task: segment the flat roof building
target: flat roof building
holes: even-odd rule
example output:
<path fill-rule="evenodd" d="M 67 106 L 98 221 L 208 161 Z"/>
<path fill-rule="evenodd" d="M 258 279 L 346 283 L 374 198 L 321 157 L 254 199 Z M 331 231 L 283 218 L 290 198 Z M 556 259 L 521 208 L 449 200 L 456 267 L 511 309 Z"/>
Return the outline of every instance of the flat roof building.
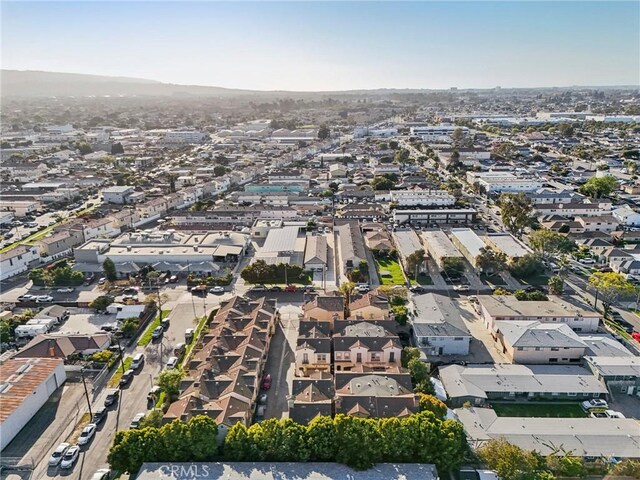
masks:
<path fill-rule="evenodd" d="M 483 237 L 484 242 L 490 247 L 505 254 L 510 262 L 511 261 L 518 259 L 528 254 L 532 253 L 531 249 L 519 241 L 510 234 L 491 234 Z"/>
<path fill-rule="evenodd" d="M 451 238 L 452 242 L 469 262 L 470 262 L 473 267 L 477 267 L 477 258 L 480 254 L 482 249 L 486 247 L 486 245 L 478 235 L 472 230 L 468 228 L 455 228 L 451 230 Z"/>
<path fill-rule="evenodd" d="M 463 258 L 462 254 L 459 252 L 444 232 L 438 230 L 436 231 L 426 231 L 421 234 L 424 246 L 426 251 L 435 261 L 439 268 L 443 269 L 444 267 L 445 260 L 449 258 Z"/>

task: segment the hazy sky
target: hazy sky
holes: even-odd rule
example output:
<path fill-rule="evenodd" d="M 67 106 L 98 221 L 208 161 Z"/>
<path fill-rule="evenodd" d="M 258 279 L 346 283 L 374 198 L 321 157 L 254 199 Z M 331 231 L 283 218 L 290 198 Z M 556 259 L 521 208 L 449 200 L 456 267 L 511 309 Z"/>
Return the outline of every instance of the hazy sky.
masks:
<path fill-rule="evenodd" d="M 258 89 L 323 90 L 370 88 L 418 88 L 601 85 L 640 84 L 640 2 L 520 2 L 308 2 L 93 2 L 2 1 L 2 68 L 56 71 L 137 77 L 175 83 Z"/>

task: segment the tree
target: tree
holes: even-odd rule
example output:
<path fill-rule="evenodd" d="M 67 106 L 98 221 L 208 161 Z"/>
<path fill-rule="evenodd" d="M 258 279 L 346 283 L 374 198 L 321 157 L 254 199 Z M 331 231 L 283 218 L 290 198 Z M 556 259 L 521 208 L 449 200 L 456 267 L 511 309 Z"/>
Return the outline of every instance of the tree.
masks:
<path fill-rule="evenodd" d="M 376 427 L 376 420 L 338 414 L 334 420 L 335 431 L 336 461 L 361 470 L 369 468 L 381 460 L 381 444 L 379 431 Z"/>
<path fill-rule="evenodd" d="M 179 393 L 180 385 L 183 375 L 181 370 L 177 369 L 169 369 L 167 370 L 163 370 L 160 374 L 157 381 L 158 386 L 162 389 L 169 398 L 177 397 Z"/>
<path fill-rule="evenodd" d="M 484 443 L 476 452 L 485 465 L 496 472 L 501 480 L 517 480 L 534 479 L 538 478 L 536 474 L 540 467 L 540 461 L 538 457 L 531 452 L 526 451 L 515 445 L 511 444 L 503 439 L 493 439 Z"/>
<path fill-rule="evenodd" d="M 564 285 L 564 280 L 558 275 L 554 275 L 548 280 L 549 293 L 555 295 L 561 295 L 563 291 Z"/>
<path fill-rule="evenodd" d="M 451 137 L 454 144 L 457 145 L 464 139 L 464 133 L 462 129 L 463 128 L 458 127 L 454 129 L 454 130 Z"/>
<path fill-rule="evenodd" d="M 318 133 L 318 138 L 322 140 L 327 139 L 330 135 L 330 130 L 326 124 L 322 124 L 319 128 Z"/>
<path fill-rule="evenodd" d="M 393 161 L 402 165 L 406 163 L 409 159 L 410 155 L 409 156 L 409 151 L 403 148 L 399 149 L 395 152 Z"/>
<path fill-rule="evenodd" d="M 190 443 L 192 450 L 193 460 L 197 462 L 209 461 L 213 461 L 217 455 L 218 449 L 217 437 L 218 431 L 218 426 L 212 418 L 206 415 L 196 415 L 189 420 L 188 425 L 188 431 Z"/>
<path fill-rule="evenodd" d="M 391 180 L 383 176 L 377 176 L 372 180 L 371 184 L 374 190 L 379 191 L 391 190 L 394 186 L 394 182 Z"/>
<path fill-rule="evenodd" d="M 221 165 L 216 165 L 214 168 L 213 172 L 215 177 L 219 177 L 225 175 L 225 174 L 227 171 L 226 167 Z"/>
<path fill-rule="evenodd" d="M 425 251 L 422 249 L 420 249 L 407 256 L 406 261 L 407 268 L 409 276 L 413 274 L 414 280 L 418 279 L 417 278 L 420 267 L 424 264 L 425 255 Z"/>
<path fill-rule="evenodd" d="M 242 422 L 236 422 L 229 430 L 226 434 L 223 449 L 225 458 L 231 461 L 248 461 L 258 456 L 257 455 L 256 448 L 251 437 L 249 435 L 248 429 Z"/>
<path fill-rule="evenodd" d="M 331 462 L 335 457 L 336 453 L 336 449 L 334 441 L 335 435 L 335 431 L 333 419 L 327 416 L 320 416 L 314 418 L 309 424 L 307 428 L 307 441 L 309 449 L 311 461 L 324 462 Z"/>
<path fill-rule="evenodd" d="M 501 218 L 506 228 L 519 239 L 524 232 L 525 228 L 529 227 L 534 223 L 535 219 L 532 215 L 533 209 L 530 198 L 526 196 L 522 191 L 518 193 L 503 193 L 499 198 L 498 204 L 501 210 Z"/>
<path fill-rule="evenodd" d="M 104 311 L 112 302 L 113 304 L 113 298 L 108 296 L 102 296 L 95 298 L 89 305 L 90 308 L 93 308 L 99 311 Z"/>
<path fill-rule="evenodd" d="M 429 378 L 428 369 L 427 365 L 418 358 L 413 358 L 407 362 L 407 368 L 411 374 L 414 384 L 418 384 L 420 382 Z"/>
<path fill-rule="evenodd" d="M 538 291 L 527 292 L 523 290 L 517 290 L 513 293 L 517 300 L 522 301 L 547 301 L 548 297 L 542 292 Z"/>
<path fill-rule="evenodd" d="M 459 257 L 446 257 L 443 261 L 443 271 L 447 277 L 452 278 L 458 278 L 464 273 L 466 268 L 465 263 L 463 259 Z"/>
<path fill-rule="evenodd" d="M 163 412 L 161 409 L 154 409 L 145 416 L 142 420 L 140 424 L 140 428 L 150 427 L 154 427 L 158 428 L 162 426 Z"/>
<path fill-rule="evenodd" d="M 105 276 L 108 281 L 115 281 L 117 278 L 117 273 L 116 268 L 114 263 L 110 258 L 106 258 L 103 263 L 103 269 Z"/>
<path fill-rule="evenodd" d="M 350 302 L 351 297 L 355 289 L 355 285 L 354 283 L 349 281 L 350 282 L 345 282 L 341 283 L 339 290 L 345 298 L 346 299 L 346 303 L 349 304 Z"/>
<path fill-rule="evenodd" d="M 575 243 L 570 239 L 557 233 L 547 230 L 535 230 L 529 236 L 529 242 L 532 248 L 541 255 L 543 259 L 547 260 L 551 257 L 561 253 L 570 253 L 575 247 Z"/>
<path fill-rule="evenodd" d="M 599 198 L 609 195 L 618 188 L 618 181 L 613 175 L 607 175 L 600 177 L 592 177 L 577 190 L 581 193 L 592 198 Z"/>
<path fill-rule="evenodd" d="M 507 257 L 505 253 L 496 251 L 488 247 L 484 247 L 480 249 L 480 253 L 476 259 L 476 265 L 481 272 L 488 274 L 499 273 L 507 269 Z"/>
<path fill-rule="evenodd" d="M 89 154 L 93 152 L 91 145 L 85 142 L 80 142 L 76 144 L 76 147 L 82 156 L 83 155 Z"/>
<path fill-rule="evenodd" d="M 428 411 L 433 412 L 436 417 L 442 420 L 446 417 L 447 411 L 447 406 L 440 400 L 432 395 L 422 393 L 418 395 L 420 411 Z"/>
<path fill-rule="evenodd" d="M 564 123 L 559 125 L 557 129 L 559 134 L 565 138 L 572 137 L 574 133 L 574 127 L 570 124 L 569 124 Z"/>
<path fill-rule="evenodd" d="M 594 301 L 594 308 L 597 308 L 597 301 L 599 296 L 602 300 L 605 317 L 607 316 L 611 306 L 620 296 L 629 295 L 635 292 L 635 288 L 633 284 L 627 281 L 623 275 L 615 272 L 594 272 L 589 278 L 589 286 L 596 290 L 596 295 Z"/>
<path fill-rule="evenodd" d="M 121 331 L 123 336 L 127 338 L 131 338 L 135 334 L 138 329 L 139 325 L 139 319 L 136 317 L 129 317 L 124 319 L 122 323 Z"/>
<path fill-rule="evenodd" d="M 513 261 L 509 268 L 510 272 L 517 278 L 528 278 L 536 275 L 544 271 L 544 265 L 539 255 L 535 254 L 528 254 Z"/>
<path fill-rule="evenodd" d="M 510 159 L 515 157 L 517 152 L 516 147 L 511 143 L 507 142 L 503 142 L 493 148 L 492 153 L 496 155 L 506 159 Z"/>

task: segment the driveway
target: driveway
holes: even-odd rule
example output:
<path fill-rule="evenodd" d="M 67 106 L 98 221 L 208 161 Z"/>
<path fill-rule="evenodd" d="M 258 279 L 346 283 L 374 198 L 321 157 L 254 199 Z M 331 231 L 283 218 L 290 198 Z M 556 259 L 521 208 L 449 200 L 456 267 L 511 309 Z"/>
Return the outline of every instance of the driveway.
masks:
<path fill-rule="evenodd" d="M 511 363 L 509 359 L 497 348 L 497 343 L 495 342 L 468 300 L 464 297 L 453 301 L 458 309 L 465 324 L 469 330 L 472 337 L 470 345 L 470 354 L 462 359 L 470 363 Z"/>

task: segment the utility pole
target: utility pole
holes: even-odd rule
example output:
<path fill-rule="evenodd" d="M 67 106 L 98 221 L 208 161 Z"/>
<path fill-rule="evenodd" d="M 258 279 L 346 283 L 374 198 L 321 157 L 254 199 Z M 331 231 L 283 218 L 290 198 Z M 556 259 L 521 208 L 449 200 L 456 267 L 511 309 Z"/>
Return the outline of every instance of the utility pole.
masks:
<path fill-rule="evenodd" d="M 86 384 L 84 373 L 84 367 L 82 367 L 80 371 L 86 397 L 89 413 L 92 420 L 93 416 L 91 408 L 91 403 L 89 397 L 88 390 Z"/>
<path fill-rule="evenodd" d="M 120 358 L 123 374 L 125 373 L 125 368 L 123 360 L 123 355 L 122 350 L 123 350 L 120 343 L 120 337 L 116 336 L 116 340 L 118 345 L 118 353 Z"/>

